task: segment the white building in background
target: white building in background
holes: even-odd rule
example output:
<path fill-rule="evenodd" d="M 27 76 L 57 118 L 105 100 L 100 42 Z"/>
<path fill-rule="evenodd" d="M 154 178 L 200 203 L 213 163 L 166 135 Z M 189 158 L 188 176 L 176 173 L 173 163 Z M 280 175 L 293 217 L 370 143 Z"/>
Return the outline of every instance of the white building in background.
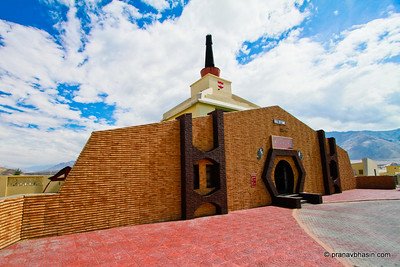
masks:
<path fill-rule="evenodd" d="M 376 162 L 373 160 L 368 158 L 364 158 L 360 161 L 362 162 L 352 162 L 352 164 L 351 165 L 355 176 L 376 176 L 380 175 L 378 170 L 378 166 Z"/>

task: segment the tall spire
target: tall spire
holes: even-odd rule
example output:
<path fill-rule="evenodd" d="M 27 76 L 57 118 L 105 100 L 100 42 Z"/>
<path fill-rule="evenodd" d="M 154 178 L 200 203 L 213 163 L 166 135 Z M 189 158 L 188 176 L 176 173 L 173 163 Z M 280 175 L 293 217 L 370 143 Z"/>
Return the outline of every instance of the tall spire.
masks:
<path fill-rule="evenodd" d="M 212 37 L 209 33 L 206 37 L 206 49 L 205 62 L 205 66 L 201 71 L 201 77 L 202 77 L 209 73 L 219 77 L 220 73 L 220 69 L 216 67 L 215 68 L 214 61 L 212 47 Z"/>
<path fill-rule="evenodd" d="M 206 36 L 206 50 L 205 63 L 205 67 L 215 67 L 214 62 L 212 47 L 212 37 L 210 34 Z"/>

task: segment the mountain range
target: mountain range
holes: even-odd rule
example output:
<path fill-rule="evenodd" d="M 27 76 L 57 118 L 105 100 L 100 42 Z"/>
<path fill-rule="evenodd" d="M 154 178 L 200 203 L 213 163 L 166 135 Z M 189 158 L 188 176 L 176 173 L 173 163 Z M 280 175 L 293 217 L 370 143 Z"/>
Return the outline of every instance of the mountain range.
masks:
<path fill-rule="evenodd" d="M 75 161 L 67 161 L 69 162 L 65 162 L 59 163 L 55 165 L 43 165 L 31 166 L 23 169 L 24 172 L 27 173 L 43 173 L 50 174 L 55 173 L 67 166 L 68 166 L 72 167 L 75 163 Z"/>
<path fill-rule="evenodd" d="M 400 127 L 399 129 L 384 131 L 359 131 L 337 132 L 326 132 L 326 137 L 335 137 L 337 145 L 338 145 L 347 151 L 351 160 L 358 160 L 366 157 L 375 160 L 400 160 Z"/>

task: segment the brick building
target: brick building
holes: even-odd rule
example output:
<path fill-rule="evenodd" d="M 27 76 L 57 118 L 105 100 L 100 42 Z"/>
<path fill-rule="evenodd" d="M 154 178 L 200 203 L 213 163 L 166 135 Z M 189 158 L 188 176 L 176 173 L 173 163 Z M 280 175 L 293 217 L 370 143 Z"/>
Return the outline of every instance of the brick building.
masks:
<path fill-rule="evenodd" d="M 172 220 L 188 219 L 200 216 L 225 213 L 236 210 L 252 208 L 271 204 L 291 208 L 300 208 L 302 201 L 321 203 L 321 195 L 339 193 L 343 190 L 353 189 L 356 185 L 347 152 L 336 146 L 334 138 L 326 139 L 323 131 L 315 131 L 278 106 L 232 112 L 213 111 L 210 115 L 193 118 L 191 114 L 184 114 L 173 120 L 159 123 L 93 132 L 68 176 L 59 193 L 30 195 L 4 199 L 0 203 L 0 248 L 21 239 L 52 235 L 59 235 L 127 225 L 141 224 Z"/>

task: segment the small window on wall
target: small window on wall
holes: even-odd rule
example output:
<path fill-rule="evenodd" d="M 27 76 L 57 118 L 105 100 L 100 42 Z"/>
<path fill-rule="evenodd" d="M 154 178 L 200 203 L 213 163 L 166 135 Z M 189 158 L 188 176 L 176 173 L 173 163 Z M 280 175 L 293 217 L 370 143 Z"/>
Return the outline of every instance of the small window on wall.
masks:
<path fill-rule="evenodd" d="M 217 165 L 206 164 L 206 176 L 207 188 L 214 188 L 218 187 L 218 183 L 217 185 L 218 179 L 218 172 Z"/>
<path fill-rule="evenodd" d="M 194 180 L 194 188 L 195 190 L 200 188 L 199 184 L 200 184 L 199 166 L 200 165 L 194 165 L 194 169 L 193 167 L 194 172 L 193 176 Z"/>
<path fill-rule="evenodd" d="M 363 170 L 359 170 L 359 175 L 363 175 Z"/>

